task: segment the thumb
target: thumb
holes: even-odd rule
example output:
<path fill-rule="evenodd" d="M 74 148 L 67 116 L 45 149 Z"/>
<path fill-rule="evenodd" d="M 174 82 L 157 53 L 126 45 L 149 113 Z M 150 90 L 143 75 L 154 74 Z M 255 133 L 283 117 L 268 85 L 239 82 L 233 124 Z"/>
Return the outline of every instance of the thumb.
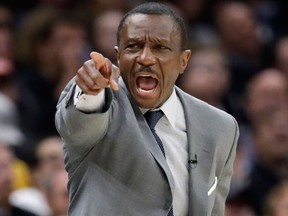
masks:
<path fill-rule="evenodd" d="M 120 75 L 119 68 L 112 64 L 111 71 L 112 69 L 111 77 L 110 75 L 109 82 L 111 89 L 116 91 L 119 90 L 118 79 Z"/>

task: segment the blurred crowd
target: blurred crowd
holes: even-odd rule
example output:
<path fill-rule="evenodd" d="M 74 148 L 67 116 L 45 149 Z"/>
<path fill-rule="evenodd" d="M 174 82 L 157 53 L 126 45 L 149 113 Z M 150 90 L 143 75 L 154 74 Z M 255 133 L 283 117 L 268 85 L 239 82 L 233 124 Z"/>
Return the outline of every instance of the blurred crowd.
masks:
<path fill-rule="evenodd" d="M 100 52 L 117 65 L 114 47 L 116 43 L 116 30 L 123 13 L 145 0 L 29 0 L 25 1 L 1 0 L 0 5 L 0 216 L 62 216 L 67 214 L 68 194 L 66 186 L 68 179 L 64 166 L 61 140 L 55 128 L 54 121 L 57 100 L 64 87 L 84 61 L 89 60 L 89 53 L 93 50 Z M 192 56 L 186 72 L 177 79 L 177 85 L 188 93 L 233 115 L 240 124 L 240 136 L 231 187 L 227 201 L 226 216 L 288 216 L 288 12 L 288 2 L 283 0 L 245 0 L 241 1 L 207 0 L 166 0 L 161 2 L 169 5 L 179 12 L 185 19 L 189 35 L 188 48 L 192 50 Z"/>

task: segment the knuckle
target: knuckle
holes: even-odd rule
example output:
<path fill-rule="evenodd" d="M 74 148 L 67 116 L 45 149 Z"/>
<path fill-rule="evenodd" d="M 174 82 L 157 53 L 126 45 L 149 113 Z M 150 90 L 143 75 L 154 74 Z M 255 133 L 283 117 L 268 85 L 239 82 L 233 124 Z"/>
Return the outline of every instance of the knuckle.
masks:
<path fill-rule="evenodd" d="M 94 72 L 93 70 L 90 74 L 91 79 L 95 81 L 96 81 L 101 77 L 99 76 L 100 74 L 96 69 Z"/>
<path fill-rule="evenodd" d="M 87 83 L 89 82 L 87 82 L 86 85 L 88 89 L 92 89 L 95 88 L 96 85 L 98 88 L 98 85 L 92 82 Z"/>

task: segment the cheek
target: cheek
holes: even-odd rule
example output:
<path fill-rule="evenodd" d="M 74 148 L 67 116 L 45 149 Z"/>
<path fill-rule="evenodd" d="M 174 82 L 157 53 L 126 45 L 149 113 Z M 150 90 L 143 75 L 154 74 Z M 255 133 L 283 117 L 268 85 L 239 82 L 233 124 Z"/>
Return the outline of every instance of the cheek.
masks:
<path fill-rule="evenodd" d="M 177 64 L 170 61 L 171 62 L 164 63 L 163 66 L 162 70 L 163 72 L 163 78 L 166 85 L 175 85 L 173 84 L 177 81 L 176 80 L 182 71 L 181 67 L 180 67 L 179 63 Z"/>
<path fill-rule="evenodd" d="M 134 61 L 133 60 L 133 59 L 126 56 L 125 57 L 121 56 L 120 57 L 118 60 L 118 64 L 121 74 L 121 76 L 125 76 L 125 74 L 126 74 L 130 71 Z"/>
<path fill-rule="evenodd" d="M 178 75 L 176 71 L 175 73 L 171 73 L 167 75 L 166 74 L 164 78 L 166 85 L 173 86 L 174 86 L 175 83 L 178 77 Z"/>
<path fill-rule="evenodd" d="M 170 73 L 168 74 L 164 74 L 163 77 L 163 83 L 161 89 L 162 93 L 162 97 L 167 98 L 168 98 L 171 93 L 173 90 L 177 77 L 177 73 Z"/>

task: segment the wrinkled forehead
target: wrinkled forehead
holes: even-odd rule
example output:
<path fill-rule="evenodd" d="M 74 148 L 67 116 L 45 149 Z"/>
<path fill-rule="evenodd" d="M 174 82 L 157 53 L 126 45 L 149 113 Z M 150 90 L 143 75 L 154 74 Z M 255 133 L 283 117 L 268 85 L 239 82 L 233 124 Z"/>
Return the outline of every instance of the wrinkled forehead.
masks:
<path fill-rule="evenodd" d="M 174 36 L 178 36 L 180 39 L 180 35 L 179 28 L 174 20 L 170 17 L 166 15 L 133 14 L 126 18 L 124 25 L 123 26 L 123 27 L 121 35 L 123 36 L 124 35 L 132 38 L 136 37 L 147 36 L 151 36 L 160 37 L 164 39 L 168 39 Z"/>
<path fill-rule="evenodd" d="M 132 14 L 127 17 L 124 23 L 124 25 L 130 25 L 132 24 L 137 25 L 135 24 L 141 25 L 145 25 L 145 23 L 150 26 L 160 26 L 164 23 L 167 25 L 173 25 L 177 26 L 175 21 L 169 16 L 164 14 L 147 14 L 135 13 L 137 14 Z"/>

